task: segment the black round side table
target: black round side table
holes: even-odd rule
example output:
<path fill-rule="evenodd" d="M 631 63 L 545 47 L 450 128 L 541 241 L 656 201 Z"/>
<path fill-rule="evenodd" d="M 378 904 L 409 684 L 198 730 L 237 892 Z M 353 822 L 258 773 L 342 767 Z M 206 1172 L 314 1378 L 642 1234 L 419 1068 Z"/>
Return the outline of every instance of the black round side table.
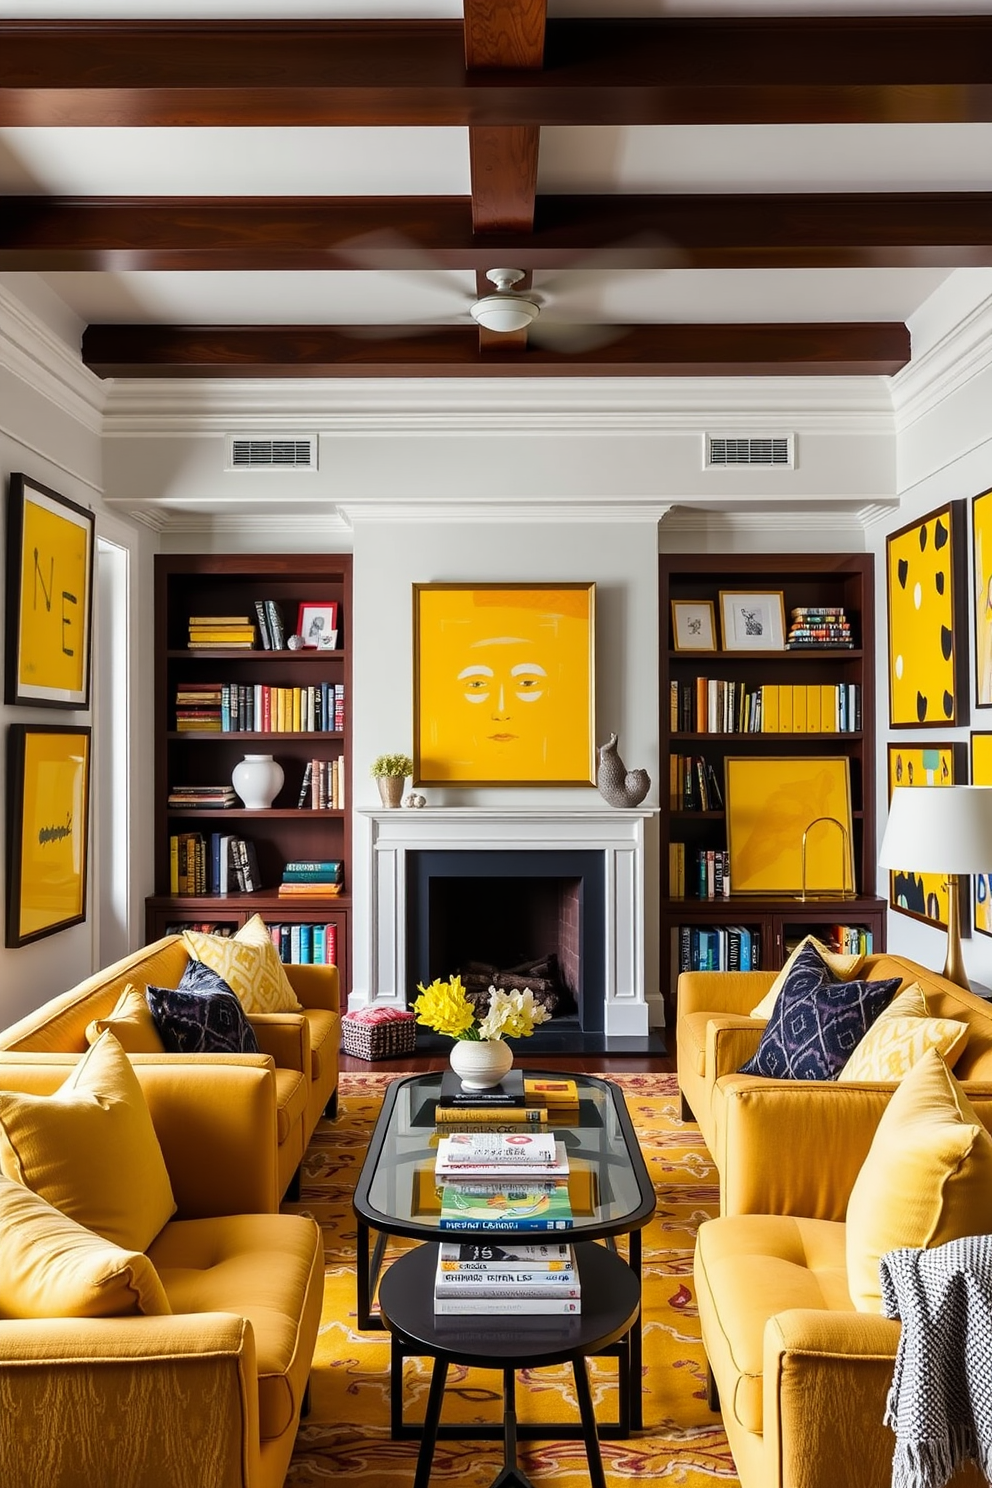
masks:
<path fill-rule="evenodd" d="M 581 1286 L 582 1313 L 558 1316 L 510 1313 L 435 1317 L 434 1286 L 439 1244 L 426 1242 L 400 1257 L 388 1268 L 379 1286 L 380 1313 L 405 1355 L 424 1354 L 435 1358 L 432 1374 L 413 1488 L 428 1488 L 449 1364 L 502 1369 L 504 1404 L 504 1463 L 491 1488 L 532 1488 L 532 1484 L 516 1463 L 515 1370 L 537 1368 L 568 1362 L 572 1365 L 592 1488 L 606 1488 L 597 1428 L 585 1361 L 627 1336 L 640 1311 L 640 1285 L 632 1270 L 614 1251 L 590 1241 L 574 1245 Z"/>

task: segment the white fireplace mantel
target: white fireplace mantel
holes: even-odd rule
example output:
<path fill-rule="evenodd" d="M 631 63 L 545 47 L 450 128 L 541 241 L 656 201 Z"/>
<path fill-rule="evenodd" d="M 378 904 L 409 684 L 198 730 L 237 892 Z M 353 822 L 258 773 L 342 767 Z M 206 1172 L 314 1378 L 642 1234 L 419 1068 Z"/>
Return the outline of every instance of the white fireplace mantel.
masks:
<path fill-rule="evenodd" d="M 406 1008 L 408 990 L 406 927 L 407 853 L 429 851 L 528 851 L 573 850 L 596 851 L 603 853 L 605 904 L 605 1033 L 610 1036 L 645 1036 L 649 1028 L 649 1010 L 645 984 L 644 924 L 645 822 L 658 812 L 652 807 L 621 810 L 526 806 L 522 807 L 440 807 L 361 810 L 355 814 L 369 824 L 369 913 L 366 934 L 355 946 L 355 986 L 369 991 L 358 999 Z"/>

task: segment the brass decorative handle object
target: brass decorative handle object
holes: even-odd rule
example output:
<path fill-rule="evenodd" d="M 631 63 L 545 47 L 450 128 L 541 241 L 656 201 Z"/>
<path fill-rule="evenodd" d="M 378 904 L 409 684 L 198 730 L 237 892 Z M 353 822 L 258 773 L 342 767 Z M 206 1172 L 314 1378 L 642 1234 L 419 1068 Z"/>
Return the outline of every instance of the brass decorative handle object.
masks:
<path fill-rule="evenodd" d="M 803 831 L 801 847 L 801 902 L 807 901 L 806 882 L 807 858 L 807 843 L 808 835 L 812 827 L 822 822 L 832 823 L 840 829 L 843 841 L 843 855 L 842 884 L 840 892 L 840 899 L 854 897 L 855 893 L 853 879 L 849 890 L 847 886 L 847 866 L 851 858 L 850 834 L 844 823 L 834 816 L 824 815 L 813 819 Z"/>

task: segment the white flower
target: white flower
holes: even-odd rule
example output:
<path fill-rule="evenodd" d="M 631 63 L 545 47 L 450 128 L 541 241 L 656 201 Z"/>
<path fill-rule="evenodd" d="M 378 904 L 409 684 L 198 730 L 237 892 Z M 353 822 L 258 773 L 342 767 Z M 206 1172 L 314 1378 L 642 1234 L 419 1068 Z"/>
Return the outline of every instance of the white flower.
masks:
<path fill-rule="evenodd" d="M 481 1040 L 498 1040 L 508 1037 L 527 1037 L 532 1034 L 535 1026 L 550 1020 L 550 1015 L 543 1005 L 535 1003 L 532 989 L 507 991 L 491 986 L 489 990 L 489 1010 L 478 1026 L 479 1035 Z"/>

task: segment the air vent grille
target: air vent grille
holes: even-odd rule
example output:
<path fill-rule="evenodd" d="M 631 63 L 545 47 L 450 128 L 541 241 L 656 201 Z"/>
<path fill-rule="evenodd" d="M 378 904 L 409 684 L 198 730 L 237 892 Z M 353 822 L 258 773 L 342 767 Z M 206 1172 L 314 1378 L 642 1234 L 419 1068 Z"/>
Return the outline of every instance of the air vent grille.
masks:
<path fill-rule="evenodd" d="M 789 435 L 767 436 L 718 436 L 708 435 L 706 445 L 706 463 L 708 467 L 792 467 L 794 463 L 793 454 L 793 437 Z"/>
<path fill-rule="evenodd" d="M 313 470 L 317 468 L 317 436 L 303 436 L 231 436 L 229 440 L 229 454 L 228 469 L 237 471 L 258 470 Z"/>

